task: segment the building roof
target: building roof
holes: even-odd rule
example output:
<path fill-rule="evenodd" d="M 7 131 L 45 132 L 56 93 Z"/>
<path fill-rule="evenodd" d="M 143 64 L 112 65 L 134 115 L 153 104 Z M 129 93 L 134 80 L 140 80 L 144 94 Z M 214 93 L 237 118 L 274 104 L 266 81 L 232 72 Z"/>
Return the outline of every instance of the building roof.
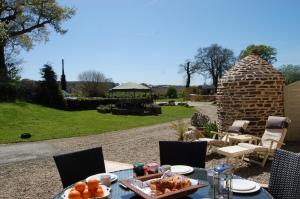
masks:
<path fill-rule="evenodd" d="M 149 91 L 152 89 L 148 87 L 137 83 L 131 82 L 127 82 L 129 83 L 124 83 L 109 90 L 112 91 Z"/>

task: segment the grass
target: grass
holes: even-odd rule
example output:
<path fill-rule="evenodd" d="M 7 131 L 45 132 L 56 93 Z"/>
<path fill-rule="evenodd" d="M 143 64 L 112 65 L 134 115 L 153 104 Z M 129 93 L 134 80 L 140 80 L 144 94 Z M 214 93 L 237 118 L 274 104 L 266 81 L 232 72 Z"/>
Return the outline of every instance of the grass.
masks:
<path fill-rule="evenodd" d="M 88 111 L 78 111 L 70 112 L 53 109 L 33 104 L 21 102 L 15 103 L 0 103 L 0 143 L 9 143 L 25 141 L 34 141 L 70 137 L 98 134 L 111 131 L 127 129 L 137 127 L 150 125 L 172 121 L 183 118 L 190 118 L 196 109 L 177 106 L 171 107 L 162 107 L 162 114 L 157 116 L 124 116 L 108 114 L 101 114 L 94 110 Z M 25 132 L 32 133 L 32 138 L 24 140 L 20 138 L 20 134 Z"/>

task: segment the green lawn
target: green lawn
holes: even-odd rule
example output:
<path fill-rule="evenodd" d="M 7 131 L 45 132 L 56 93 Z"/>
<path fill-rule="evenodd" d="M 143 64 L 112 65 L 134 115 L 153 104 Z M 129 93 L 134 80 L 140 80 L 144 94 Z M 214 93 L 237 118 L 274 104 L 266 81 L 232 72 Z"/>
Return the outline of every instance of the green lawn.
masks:
<path fill-rule="evenodd" d="M 79 111 L 71 112 L 58 110 L 44 107 L 28 103 L 18 102 L 16 103 L 0 103 L 0 143 L 8 143 L 24 141 L 26 140 L 18 138 L 22 132 L 28 132 L 32 134 L 31 138 L 25 141 L 32 141 L 68 137 L 81 136 L 94 134 L 98 134 L 111 131 L 143 126 L 161 123 L 175 120 L 183 118 L 190 118 L 196 109 L 176 106 L 177 107 L 162 107 L 162 114 L 158 116 L 121 116 L 109 114 L 101 114 L 94 110 L 90 111 Z"/>

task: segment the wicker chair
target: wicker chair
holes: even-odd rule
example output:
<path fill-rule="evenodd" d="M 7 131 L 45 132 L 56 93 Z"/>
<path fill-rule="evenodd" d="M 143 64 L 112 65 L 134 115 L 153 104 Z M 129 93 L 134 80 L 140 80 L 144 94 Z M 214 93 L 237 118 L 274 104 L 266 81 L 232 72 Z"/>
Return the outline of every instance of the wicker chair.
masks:
<path fill-rule="evenodd" d="M 94 148 L 75 152 L 53 156 L 54 159 L 61 178 L 62 183 L 64 188 L 78 181 L 82 180 L 91 175 L 99 173 L 105 173 L 105 167 L 103 155 L 102 151 L 102 147 Z"/>
<path fill-rule="evenodd" d="M 277 149 L 274 155 L 274 159 L 272 163 L 271 170 L 269 185 L 268 191 L 271 193 L 274 198 L 279 199 L 285 198 L 288 199 L 300 199 L 300 155 L 292 152 L 279 149 Z"/>
<path fill-rule="evenodd" d="M 205 160 L 206 154 L 207 142 L 189 142 L 169 141 L 160 141 L 159 143 L 160 155 L 160 159 L 161 165 L 187 165 L 192 167 L 205 168 Z"/>

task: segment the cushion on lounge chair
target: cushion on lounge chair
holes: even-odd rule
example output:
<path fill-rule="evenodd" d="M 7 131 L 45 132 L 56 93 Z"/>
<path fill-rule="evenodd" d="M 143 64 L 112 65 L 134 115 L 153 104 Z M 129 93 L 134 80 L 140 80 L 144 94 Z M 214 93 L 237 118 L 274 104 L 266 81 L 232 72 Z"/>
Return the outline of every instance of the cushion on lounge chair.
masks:
<path fill-rule="evenodd" d="M 266 125 L 266 129 L 280 129 L 287 128 L 288 126 L 288 121 L 286 117 L 270 116 L 269 115 Z"/>
<path fill-rule="evenodd" d="M 245 132 L 245 131 L 243 127 L 235 126 L 230 126 L 227 131 L 228 132 L 232 133 L 236 133 L 240 134 Z"/>
<path fill-rule="evenodd" d="M 249 120 L 235 120 L 232 125 L 232 126 L 241 127 L 245 130 L 246 130 L 250 122 Z"/>
<path fill-rule="evenodd" d="M 261 139 L 262 145 L 262 146 L 266 147 L 270 147 L 271 143 L 271 141 L 268 141 L 268 139 L 272 139 L 278 141 L 283 142 L 284 140 L 285 135 L 283 135 L 287 132 L 283 129 L 265 129 L 265 131 Z M 276 149 L 277 147 L 277 143 L 275 142 L 273 142 L 272 149 Z"/>
<path fill-rule="evenodd" d="M 257 145 L 246 143 L 239 143 L 238 146 L 249 149 L 253 149 L 253 151 L 260 152 L 266 152 L 268 149 L 269 148 Z"/>
<path fill-rule="evenodd" d="M 235 146 L 230 146 L 224 147 L 217 149 L 217 153 L 223 155 L 227 157 L 238 157 L 244 155 L 249 154 L 255 151 L 253 150 L 255 149 L 243 147 L 242 146 L 234 145 Z"/>

